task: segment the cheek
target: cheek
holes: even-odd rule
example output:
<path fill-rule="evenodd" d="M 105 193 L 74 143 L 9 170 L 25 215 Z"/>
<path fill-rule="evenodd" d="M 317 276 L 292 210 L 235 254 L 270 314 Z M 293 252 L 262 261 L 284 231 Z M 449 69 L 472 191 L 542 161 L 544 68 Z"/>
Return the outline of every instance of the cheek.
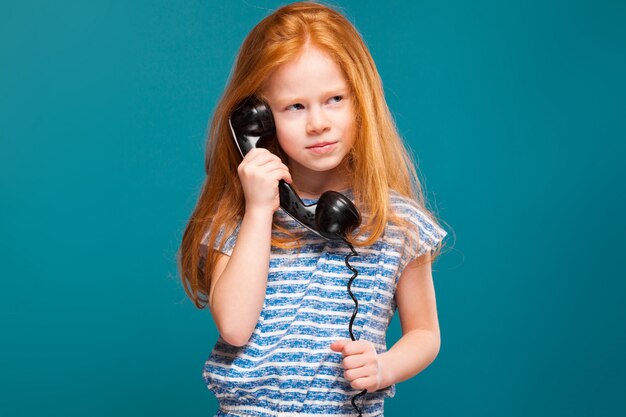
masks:
<path fill-rule="evenodd" d="M 353 143 L 355 141 L 356 135 L 356 122 L 353 115 L 349 114 L 344 118 L 343 123 L 343 132 L 345 136 L 345 138 Z"/>
<path fill-rule="evenodd" d="M 280 146 L 284 149 L 288 149 L 294 142 L 296 130 L 292 123 L 288 123 L 283 121 L 275 121 L 277 139 Z"/>

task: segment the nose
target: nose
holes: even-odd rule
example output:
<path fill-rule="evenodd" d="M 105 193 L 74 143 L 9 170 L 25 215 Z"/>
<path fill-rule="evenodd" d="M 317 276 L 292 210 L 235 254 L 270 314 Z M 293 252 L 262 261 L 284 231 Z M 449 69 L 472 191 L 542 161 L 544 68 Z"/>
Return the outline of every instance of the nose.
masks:
<path fill-rule="evenodd" d="M 309 134 L 320 134 L 324 132 L 330 128 L 330 121 L 328 118 L 328 116 L 322 108 L 313 106 L 309 110 L 306 129 Z"/>

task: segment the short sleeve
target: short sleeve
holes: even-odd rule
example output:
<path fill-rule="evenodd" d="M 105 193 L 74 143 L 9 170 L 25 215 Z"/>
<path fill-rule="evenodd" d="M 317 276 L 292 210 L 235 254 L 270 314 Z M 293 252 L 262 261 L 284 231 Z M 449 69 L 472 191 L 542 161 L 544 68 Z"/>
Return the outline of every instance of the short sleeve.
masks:
<path fill-rule="evenodd" d="M 234 246 L 236 242 L 240 227 L 240 223 L 238 223 L 235 228 L 233 232 L 229 235 L 225 236 L 225 227 L 220 228 L 213 247 L 214 250 L 218 250 L 226 255 L 231 256 Z M 209 235 L 207 231 L 202 240 L 203 252 L 206 255 L 208 248 Z M 220 248 L 223 241 L 224 244 L 222 248 Z"/>
<path fill-rule="evenodd" d="M 409 218 L 412 223 L 417 225 L 417 229 L 419 234 L 419 247 L 412 246 L 412 251 L 416 255 L 413 257 L 418 257 L 428 252 L 432 253 L 441 243 L 447 234 L 447 232 L 428 217 L 423 211 L 416 207 L 414 212 Z M 418 240 L 412 239 L 416 242 Z"/>
<path fill-rule="evenodd" d="M 447 232 L 427 215 L 423 208 L 419 207 L 415 202 L 405 197 L 396 195 L 393 200 L 396 215 L 409 224 L 404 230 L 404 265 L 412 260 L 428 252 L 433 253 L 441 244 L 447 233 Z"/>

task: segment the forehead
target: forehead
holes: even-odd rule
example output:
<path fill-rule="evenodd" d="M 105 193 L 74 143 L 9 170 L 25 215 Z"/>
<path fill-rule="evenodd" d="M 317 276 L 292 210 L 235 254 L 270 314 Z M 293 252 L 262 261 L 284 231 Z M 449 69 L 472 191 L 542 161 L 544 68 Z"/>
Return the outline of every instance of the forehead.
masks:
<path fill-rule="evenodd" d="M 299 95 L 310 93 L 322 93 L 324 89 L 329 91 L 346 88 L 348 84 L 343 71 L 336 61 L 327 53 L 314 46 L 305 46 L 301 54 L 294 59 L 278 67 L 265 82 L 263 92 L 269 96 Z"/>

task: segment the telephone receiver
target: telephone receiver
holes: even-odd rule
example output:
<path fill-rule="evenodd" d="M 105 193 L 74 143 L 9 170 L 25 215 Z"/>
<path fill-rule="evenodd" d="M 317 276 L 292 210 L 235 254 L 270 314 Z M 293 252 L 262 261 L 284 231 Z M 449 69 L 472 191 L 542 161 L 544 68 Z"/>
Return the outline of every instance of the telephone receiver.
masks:
<path fill-rule="evenodd" d="M 309 205 L 304 204 L 291 185 L 280 179 L 279 184 L 280 206 L 294 219 L 310 230 L 323 238 L 330 240 L 346 240 L 346 236 L 361 224 L 360 213 L 352 201 L 342 194 L 335 191 L 327 191 L 321 195 L 317 203 Z M 243 158 L 252 148 L 268 148 L 276 136 L 276 131 L 273 116 L 269 105 L 255 96 L 250 96 L 245 99 L 237 106 L 228 119 L 234 140 Z"/>
<path fill-rule="evenodd" d="M 283 180 L 279 180 L 279 188 L 280 206 L 292 217 L 310 230 L 323 238 L 330 240 L 344 240 L 353 252 L 346 256 L 346 265 L 353 273 L 347 284 L 348 293 L 355 303 L 355 308 L 349 324 L 349 331 L 351 340 L 356 340 L 352 331 L 352 326 L 358 311 L 358 302 L 351 290 L 351 284 L 359 273 L 349 263 L 350 257 L 359 255 L 345 237 L 361 224 L 360 213 L 352 201 L 342 194 L 335 191 L 327 191 L 321 195 L 316 204 L 305 205 L 292 187 Z M 256 97 L 250 96 L 242 101 L 231 114 L 228 120 L 234 140 L 243 158 L 252 149 L 257 147 L 268 148 L 276 136 L 276 131 L 273 116 L 269 105 Z M 352 405 L 357 411 L 359 417 L 363 414 L 354 402 L 360 397 L 366 394 L 368 390 L 363 390 L 352 398 Z"/>

